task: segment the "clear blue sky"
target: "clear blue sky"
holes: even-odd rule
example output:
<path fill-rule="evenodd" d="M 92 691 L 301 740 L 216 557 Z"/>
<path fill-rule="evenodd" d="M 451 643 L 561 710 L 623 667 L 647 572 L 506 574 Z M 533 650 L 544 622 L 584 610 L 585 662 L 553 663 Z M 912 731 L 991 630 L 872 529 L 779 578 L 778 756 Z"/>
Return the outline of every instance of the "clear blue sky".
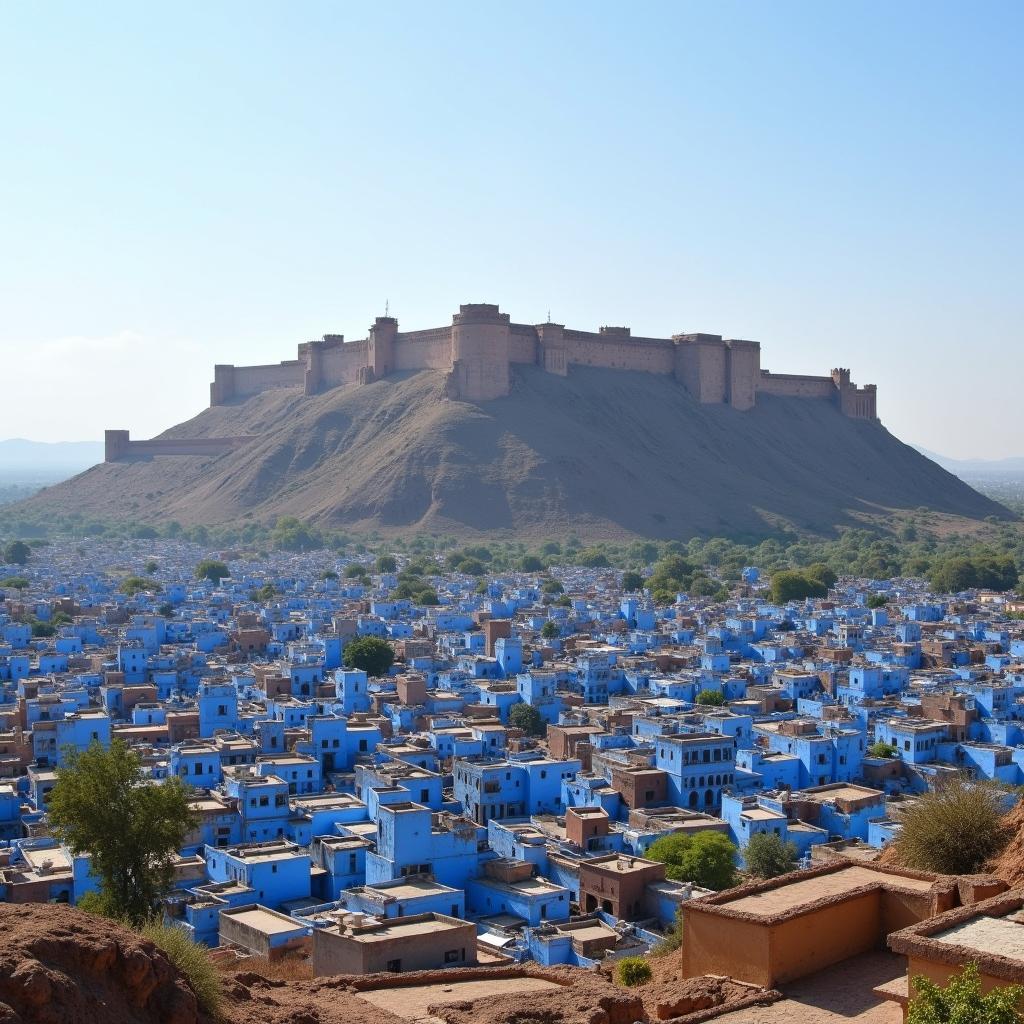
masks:
<path fill-rule="evenodd" d="M 147 437 L 204 407 L 214 363 L 293 359 L 296 343 L 329 332 L 359 338 L 386 302 L 408 330 L 445 323 L 461 301 L 496 301 L 518 321 L 553 319 L 586 329 L 613 322 L 653 336 L 695 329 L 762 341 L 764 366 L 777 371 L 820 373 L 849 364 L 857 381 L 878 383 L 881 419 L 899 436 L 956 457 L 1023 454 L 1022 429 L 1024 3 L 1016 2 L 707 3 L 698 4 L 13 3 L 0 6 L 0 85 L 4 99 L 0 172 L 0 436 L 86 440 L 115 425 Z"/>

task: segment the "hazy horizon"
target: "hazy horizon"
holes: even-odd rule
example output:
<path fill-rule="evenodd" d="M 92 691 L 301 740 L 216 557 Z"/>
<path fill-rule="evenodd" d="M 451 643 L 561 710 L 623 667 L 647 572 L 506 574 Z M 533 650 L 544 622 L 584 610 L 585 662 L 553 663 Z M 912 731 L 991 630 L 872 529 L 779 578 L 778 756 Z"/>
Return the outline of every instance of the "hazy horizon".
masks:
<path fill-rule="evenodd" d="M 1021 454 L 1022 201 L 1021 62 L 1024 10 L 1019 4 L 681 4 L 481 7 L 461 3 L 350 8 L 312 2 L 293 7 L 228 3 L 163 9 L 121 3 L 10 5 L 0 11 L 0 78 L 8 95 L 0 276 L 0 350 L 6 381 L 0 434 L 48 441 L 99 438 L 106 427 L 150 437 L 204 409 L 215 363 L 264 363 L 294 358 L 296 344 L 332 332 L 359 339 L 386 304 L 407 330 L 444 324 L 462 301 L 496 302 L 518 322 L 553 320 L 588 330 L 611 322 L 656 337 L 693 329 L 759 340 L 766 369 L 826 375 L 834 365 L 850 366 L 857 384 L 877 383 L 879 418 L 897 436 L 953 458 L 996 459 Z"/>

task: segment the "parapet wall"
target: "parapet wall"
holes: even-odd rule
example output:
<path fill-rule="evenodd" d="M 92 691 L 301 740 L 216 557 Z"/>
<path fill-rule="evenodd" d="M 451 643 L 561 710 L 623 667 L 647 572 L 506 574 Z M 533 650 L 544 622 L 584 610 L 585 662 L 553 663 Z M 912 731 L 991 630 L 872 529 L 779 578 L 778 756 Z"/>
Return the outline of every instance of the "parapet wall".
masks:
<path fill-rule="evenodd" d="M 128 430 L 105 430 L 105 462 L 111 462 L 157 456 L 213 456 L 225 454 L 255 439 L 248 436 L 166 439 L 155 439 L 131 441 Z"/>
<path fill-rule="evenodd" d="M 489 401 L 509 394 L 512 364 L 536 365 L 553 374 L 565 376 L 573 365 L 644 372 L 673 377 L 702 404 L 725 404 L 742 412 L 755 406 L 759 394 L 832 401 L 848 417 L 874 420 L 877 415 L 875 386 L 854 386 L 848 369 L 837 369 L 822 377 L 771 373 L 760 368 L 760 343 L 708 334 L 679 334 L 667 339 L 632 336 L 629 327 L 603 327 L 597 332 L 582 331 L 551 323 L 531 325 L 515 323 L 494 304 L 466 304 L 452 317 L 452 325 L 412 332 L 399 332 L 397 319 L 378 317 L 365 339 L 346 343 L 341 335 L 325 335 L 322 340 L 299 344 L 297 359 L 276 364 L 245 367 L 217 365 L 211 391 L 212 406 L 250 397 L 274 388 L 301 389 L 307 396 L 338 386 L 371 382 L 395 372 L 425 369 L 444 370 L 449 374 L 447 394 L 468 401 Z"/>

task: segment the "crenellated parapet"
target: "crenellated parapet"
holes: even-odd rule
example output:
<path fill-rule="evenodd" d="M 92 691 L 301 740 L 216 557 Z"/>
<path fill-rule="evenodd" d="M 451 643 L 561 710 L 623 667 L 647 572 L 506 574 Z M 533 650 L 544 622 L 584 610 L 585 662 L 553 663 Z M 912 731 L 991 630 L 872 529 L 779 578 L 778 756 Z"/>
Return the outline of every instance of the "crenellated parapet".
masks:
<path fill-rule="evenodd" d="M 510 394 L 512 367 L 517 364 L 536 365 L 550 373 L 565 376 L 573 366 L 591 366 L 672 376 L 701 404 L 725 404 L 741 412 L 754 407 L 760 394 L 832 400 L 847 417 L 876 419 L 876 388 L 872 385 L 858 387 L 851 383 L 849 370 L 837 369 L 822 377 L 775 374 L 761 368 L 761 351 L 759 342 L 701 333 L 681 333 L 668 338 L 635 337 L 628 326 L 605 326 L 594 332 L 571 329 L 558 323 L 516 324 L 497 305 L 476 303 L 462 305 L 448 326 L 401 333 L 395 317 L 378 317 L 364 339 L 347 343 L 339 334 L 298 345 L 297 359 L 271 365 L 244 367 L 217 365 L 211 389 L 212 406 L 244 399 L 274 388 L 295 388 L 310 396 L 343 385 L 366 384 L 403 371 L 430 369 L 447 371 L 446 395 L 471 402 L 490 401 Z"/>

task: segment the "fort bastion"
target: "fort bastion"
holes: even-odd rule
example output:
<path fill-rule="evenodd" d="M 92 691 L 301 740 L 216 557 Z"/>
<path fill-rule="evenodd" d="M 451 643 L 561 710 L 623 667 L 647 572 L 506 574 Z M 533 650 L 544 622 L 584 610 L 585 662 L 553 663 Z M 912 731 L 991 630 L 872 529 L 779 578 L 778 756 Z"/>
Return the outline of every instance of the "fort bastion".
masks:
<path fill-rule="evenodd" d="M 223 405 L 279 388 L 296 389 L 310 396 L 338 386 L 370 383 L 398 372 L 432 369 L 446 372 L 448 397 L 474 402 L 494 400 L 509 394 L 513 364 L 537 365 L 549 373 L 565 376 L 573 365 L 670 375 L 701 404 L 725 404 L 743 412 L 754 407 L 760 394 L 832 401 L 849 418 L 876 419 L 876 386 L 854 386 L 848 368 L 833 369 L 828 376 L 777 374 L 761 368 L 760 343 L 701 333 L 685 333 L 666 338 L 634 337 L 628 327 L 603 326 L 596 332 L 575 330 L 556 323 L 516 324 L 494 304 L 463 304 L 447 326 L 401 333 L 395 317 L 378 317 L 365 339 L 346 342 L 341 335 L 325 335 L 320 339 L 299 344 L 296 358 L 275 364 L 250 366 L 216 365 L 210 405 Z M 198 454 L 203 442 L 190 441 L 179 453 L 176 440 L 130 441 L 126 431 L 107 431 L 107 462 L 138 455 L 169 454 Z M 238 446 L 244 438 L 210 439 L 208 454 Z"/>

